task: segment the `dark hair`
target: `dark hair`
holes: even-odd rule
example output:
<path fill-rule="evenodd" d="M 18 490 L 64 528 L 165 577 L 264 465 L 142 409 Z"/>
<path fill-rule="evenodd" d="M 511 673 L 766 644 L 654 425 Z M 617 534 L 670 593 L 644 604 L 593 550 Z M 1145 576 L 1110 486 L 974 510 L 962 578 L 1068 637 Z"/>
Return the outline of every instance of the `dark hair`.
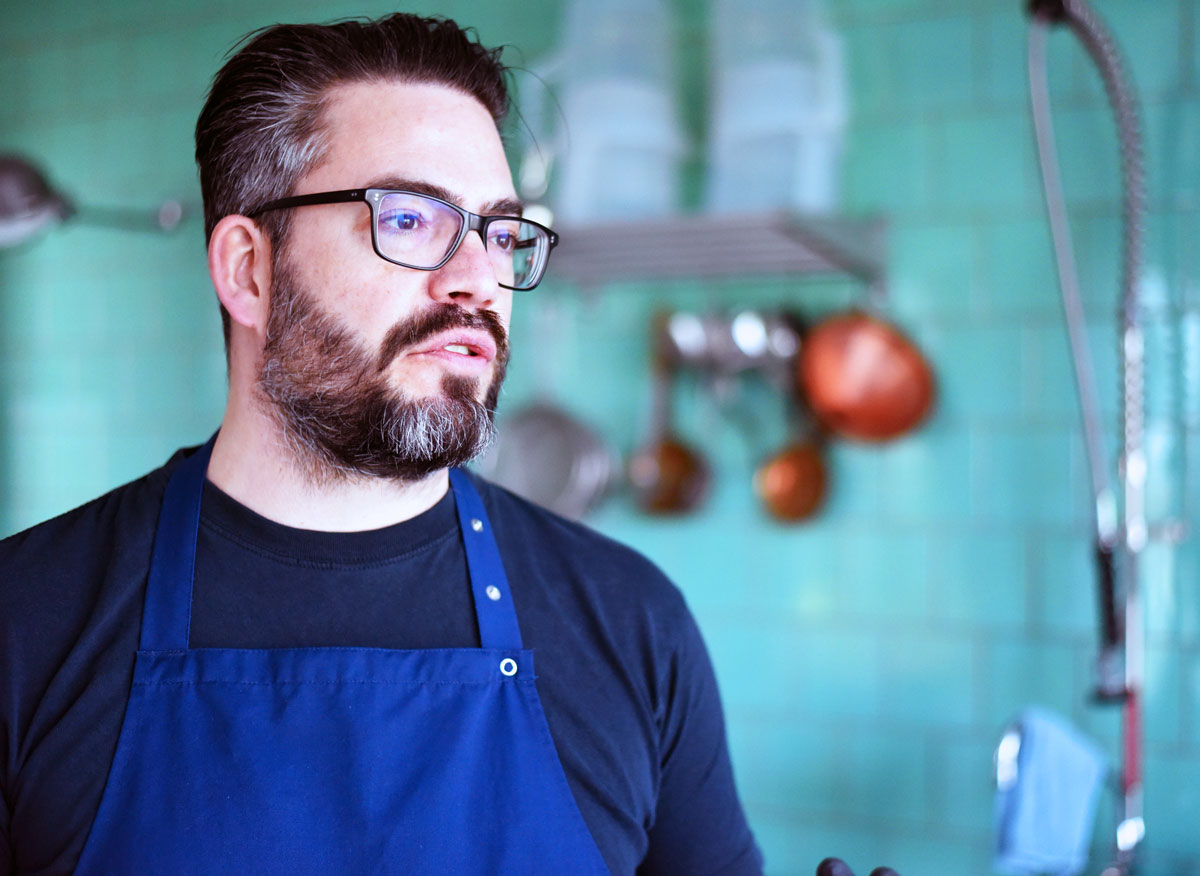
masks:
<path fill-rule="evenodd" d="M 478 98 L 500 128 L 509 108 L 505 66 L 498 60 L 502 50 L 480 46 L 474 30 L 465 30 L 451 20 L 398 13 L 376 20 L 346 20 L 324 25 L 273 25 L 246 35 L 215 77 L 196 127 L 196 151 L 204 208 L 206 241 L 223 216 L 247 212 L 266 202 L 292 194 L 295 183 L 322 160 L 327 143 L 321 120 L 326 96 L 335 85 L 366 81 L 392 81 L 445 84 Z M 284 246 L 290 213 L 286 210 L 266 213 L 259 220 L 277 253 Z M 229 314 L 221 307 L 227 351 L 229 340 Z"/>

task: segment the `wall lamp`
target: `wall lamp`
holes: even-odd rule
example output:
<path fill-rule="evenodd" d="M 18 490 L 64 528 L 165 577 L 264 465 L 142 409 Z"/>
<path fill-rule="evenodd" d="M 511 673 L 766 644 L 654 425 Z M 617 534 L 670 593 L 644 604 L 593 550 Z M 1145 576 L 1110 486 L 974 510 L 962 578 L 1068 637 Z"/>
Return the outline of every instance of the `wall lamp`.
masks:
<path fill-rule="evenodd" d="M 0 154 L 0 249 L 14 247 L 31 239 L 44 230 L 68 220 L 83 225 L 138 231 L 170 231 L 178 226 L 184 215 L 184 209 L 178 201 L 166 201 L 156 210 L 77 206 L 61 193 L 52 187 L 38 167 L 27 159 L 11 154 Z"/>

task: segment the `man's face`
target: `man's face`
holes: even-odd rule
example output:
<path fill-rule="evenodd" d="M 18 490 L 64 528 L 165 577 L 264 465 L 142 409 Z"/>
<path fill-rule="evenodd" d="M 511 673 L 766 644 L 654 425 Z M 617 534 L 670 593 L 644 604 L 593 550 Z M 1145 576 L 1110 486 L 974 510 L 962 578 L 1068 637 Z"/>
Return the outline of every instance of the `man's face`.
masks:
<path fill-rule="evenodd" d="M 500 287 L 478 234 L 470 233 L 450 261 L 438 271 L 419 271 L 385 262 L 372 250 L 370 210 L 362 202 L 295 209 L 285 251 L 275 255 L 276 275 L 259 385 L 303 466 L 318 477 L 346 471 L 411 480 L 478 455 L 491 437 L 491 418 L 505 366 L 512 293 Z M 429 190 L 476 213 L 512 213 L 516 201 L 510 173 L 493 120 L 477 99 L 441 85 L 369 83 L 340 86 L 330 93 L 323 121 L 328 142 L 325 160 L 295 186 L 295 195 L 368 186 Z"/>

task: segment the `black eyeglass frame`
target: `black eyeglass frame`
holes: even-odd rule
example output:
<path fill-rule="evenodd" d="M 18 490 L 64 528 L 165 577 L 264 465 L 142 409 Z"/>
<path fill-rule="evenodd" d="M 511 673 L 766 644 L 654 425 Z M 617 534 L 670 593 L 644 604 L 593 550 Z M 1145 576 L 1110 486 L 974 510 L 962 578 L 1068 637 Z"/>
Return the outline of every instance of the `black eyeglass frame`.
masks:
<path fill-rule="evenodd" d="M 558 243 L 559 237 L 553 230 L 523 217 L 502 215 L 486 216 L 474 213 L 448 201 L 425 193 L 399 189 L 368 188 L 325 192 L 287 197 L 270 201 L 245 214 L 250 218 L 256 218 L 264 212 L 313 205 L 361 202 L 367 203 L 372 215 L 371 230 L 373 250 L 381 259 L 400 266 L 417 270 L 432 271 L 442 268 L 455 254 L 469 232 L 476 231 L 487 249 L 486 228 L 495 221 L 516 221 L 535 226 L 547 235 L 548 244 L 545 255 L 531 283 L 521 286 L 498 283 L 504 288 L 516 291 L 525 291 L 535 288 L 544 277 L 551 251 Z M 459 234 L 442 259 L 436 265 L 424 266 L 406 263 L 386 255 L 381 251 L 378 240 L 378 219 L 379 205 L 384 197 L 392 194 L 402 194 L 426 198 L 449 207 L 463 218 Z"/>

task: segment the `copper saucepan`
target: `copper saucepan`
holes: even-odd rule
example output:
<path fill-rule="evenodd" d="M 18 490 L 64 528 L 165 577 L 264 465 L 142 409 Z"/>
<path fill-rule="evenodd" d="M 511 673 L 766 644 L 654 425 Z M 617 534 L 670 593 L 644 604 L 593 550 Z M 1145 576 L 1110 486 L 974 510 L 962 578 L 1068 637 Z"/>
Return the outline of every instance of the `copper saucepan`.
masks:
<path fill-rule="evenodd" d="M 644 511 L 654 514 L 682 514 L 697 508 L 707 495 L 711 477 L 709 468 L 704 458 L 675 435 L 670 427 L 670 409 L 671 375 L 666 369 L 656 368 L 654 374 L 654 410 L 650 439 L 635 452 L 629 462 L 628 475 L 638 504 Z"/>
<path fill-rule="evenodd" d="M 707 495 L 710 477 L 710 471 L 705 461 L 698 453 L 678 439 L 668 434 L 638 450 L 629 463 L 629 477 L 635 491 L 638 504 L 644 511 L 655 514 L 682 514 L 697 508 Z"/>
<path fill-rule="evenodd" d="M 767 511 L 777 519 L 787 522 L 798 522 L 808 519 L 821 507 L 827 491 L 827 475 L 821 444 L 814 439 L 798 439 L 768 459 L 756 472 L 754 480 L 755 488 Z"/>
<path fill-rule="evenodd" d="M 798 360 L 798 376 L 801 391 L 817 420 L 836 435 L 863 441 L 882 442 L 897 438 L 920 424 L 931 411 L 935 397 L 935 382 L 931 368 L 916 346 L 896 328 L 879 318 L 860 311 L 854 311 L 829 318 L 814 326 L 804 338 Z"/>
<path fill-rule="evenodd" d="M 765 508 L 776 519 L 788 523 L 802 522 L 813 516 L 824 502 L 828 489 L 824 431 L 816 421 L 797 384 L 798 379 L 797 356 L 803 345 L 801 339 L 805 332 L 804 326 L 796 316 L 787 316 L 788 322 L 795 336 L 794 352 L 776 373 L 774 379 L 786 404 L 791 440 L 785 447 L 772 455 L 756 469 L 754 480 L 754 488 Z"/>
<path fill-rule="evenodd" d="M 707 496 L 711 478 L 709 466 L 704 458 L 680 439 L 672 429 L 671 393 L 676 364 L 667 346 L 665 333 L 666 317 L 660 314 L 654 320 L 653 406 L 650 433 L 647 442 L 637 449 L 629 461 L 628 475 L 637 503 L 644 511 L 654 514 L 682 514 L 697 508 Z"/>

